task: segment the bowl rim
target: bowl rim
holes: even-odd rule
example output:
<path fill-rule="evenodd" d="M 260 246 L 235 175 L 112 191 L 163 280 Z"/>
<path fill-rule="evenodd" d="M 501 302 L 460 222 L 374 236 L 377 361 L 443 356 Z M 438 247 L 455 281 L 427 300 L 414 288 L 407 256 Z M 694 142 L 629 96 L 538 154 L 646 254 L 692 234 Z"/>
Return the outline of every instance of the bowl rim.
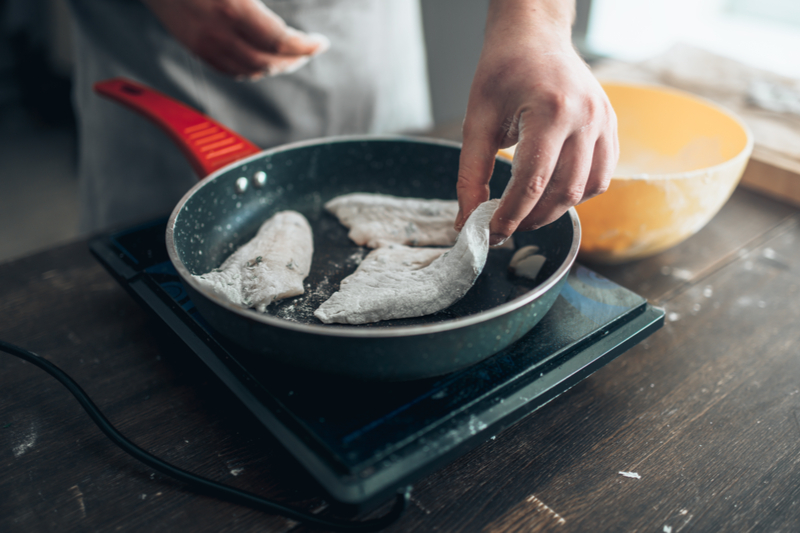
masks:
<path fill-rule="evenodd" d="M 718 111 L 731 119 L 741 127 L 746 137 L 746 142 L 744 148 L 734 156 L 718 164 L 685 172 L 661 173 L 642 173 L 631 175 L 613 175 L 611 179 L 630 181 L 652 181 L 668 179 L 672 180 L 679 179 L 691 179 L 726 170 L 729 167 L 737 166 L 742 163 L 741 159 L 747 160 L 752 153 L 754 146 L 754 137 L 752 131 L 738 115 L 726 107 L 706 97 L 673 87 L 655 83 L 615 80 L 610 79 L 597 79 L 602 87 L 611 86 L 646 89 L 669 93 L 685 97 L 706 105 Z"/>

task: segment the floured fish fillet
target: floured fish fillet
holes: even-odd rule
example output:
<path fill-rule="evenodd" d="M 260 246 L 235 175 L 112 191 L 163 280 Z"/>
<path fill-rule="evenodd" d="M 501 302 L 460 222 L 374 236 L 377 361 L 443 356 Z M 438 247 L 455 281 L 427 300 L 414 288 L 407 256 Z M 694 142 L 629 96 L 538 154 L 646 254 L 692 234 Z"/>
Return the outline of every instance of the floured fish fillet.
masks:
<path fill-rule="evenodd" d="M 262 313 L 275 300 L 299 295 L 304 293 L 303 281 L 309 273 L 313 254 L 313 232 L 304 216 L 294 211 L 283 211 L 276 214 L 263 224 L 254 238 L 234 252 L 220 267 L 208 273 L 193 277 L 202 286 L 209 289 L 232 303 L 254 308 Z"/>
<path fill-rule="evenodd" d="M 391 243 L 372 251 L 363 259 L 354 273 L 343 280 L 342 284 L 354 282 L 357 278 L 362 277 L 365 270 L 373 272 L 408 271 L 418 270 L 429 265 L 436 259 L 452 248 L 414 248 L 395 243 Z"/>
<path fill-rule="evenodd" d="M 419 270 L 427 266 L 451 248 L 414 248 L 395 243 L 391 243 L 371 251 L 371 252 L 363 259 L 354 273 L 343 279 L 340 285 L 340 291 L 349 293 L 368 288 L 374 281 L 401 273 Z"/>
<path fill-rule="evenodd" d="M 325 208 L 339 219 L 342 224 L 350 229 L 348 237 L 360 246 L 377 248 L 383 243 L 396 243 L 414 246 L 450 246 L 456 241 L 457 233 L 453 228 L 458 211 L 457 201 L 429 199 L 402 198 L 386 195 L 367 193 L 353 193 L 334 198 L 325 204 Z"/>
<path fill-rule="evenodd" d="M 489 249 L 489 224 L 492 216 L 499 204 L 499 200 L 491 200 L 480 205 L 467 220 L 454 246 L 424 267 L 415 267 L 415 261 L 422 261 L 415 254 L 426 250 L 394 247 L 404 255 L 397 257 L 390 247 L 384 256 L 381 247 L 370 254 L 353 274 L 343 280 L 338 291 L 317 309 L 315 316 L 325 323 L 362 324 L 392 319 L 416 317 L 432 314 L 448 307 L 463 297 L 472 286 L 484 267 Z M 375 253 L 373 260 L 368 260 Z"/>

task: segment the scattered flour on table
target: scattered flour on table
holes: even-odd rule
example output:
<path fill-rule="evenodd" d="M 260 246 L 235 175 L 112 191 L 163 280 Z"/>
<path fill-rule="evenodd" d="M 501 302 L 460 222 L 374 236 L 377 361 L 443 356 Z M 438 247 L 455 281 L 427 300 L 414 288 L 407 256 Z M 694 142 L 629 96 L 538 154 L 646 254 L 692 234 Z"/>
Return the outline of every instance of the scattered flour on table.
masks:
<path fill-rule="evenodd" d="M 19 436 L 17 444 L 12 448 L 12 452 L 15 458 L 19 458 L 34 447 L 38 438 L 38 424 L 34 420 L 30 425 L 29 430 L 25 433 Z"/>

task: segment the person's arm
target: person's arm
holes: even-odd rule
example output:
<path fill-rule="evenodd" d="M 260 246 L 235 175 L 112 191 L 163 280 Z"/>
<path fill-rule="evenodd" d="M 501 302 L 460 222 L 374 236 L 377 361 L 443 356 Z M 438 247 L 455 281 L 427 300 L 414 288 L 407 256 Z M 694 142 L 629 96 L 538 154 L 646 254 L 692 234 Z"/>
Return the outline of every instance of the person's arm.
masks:
<path fill-rule="evenodd" d="M 571 207 L 604 191 L 608 185 L 619 153 L 616 129 L 616 117 L 604 92 L 572 45 L 571 26 L 574 15 L 574 0 L 491 0 L 483 47 L 471 88 L 463 130 L 463 143 L 458 179 L 459 214 L 455 228 L 460 229 L 469 214 L 482 202 L 489 198 L 489 183 L 497 150 L 517 144 L 512 167 L 512 178 L 491 223 L 492 245 L 502 242 L 516 230 L 531 230 L 553 222 Z"/>
<path fill-rule="evenodd" d="M 278 74 L 296 69 L 307 61 L 310 56 L 324 51 L 327 47 L 327 40 L 323 36 L 306 34 L 287 26 L 283 20 L 257 0 L 142 0 L 173 36 L 196 55 L 221 72 L 233 76 L 258 77 L 264 74 Z"/>

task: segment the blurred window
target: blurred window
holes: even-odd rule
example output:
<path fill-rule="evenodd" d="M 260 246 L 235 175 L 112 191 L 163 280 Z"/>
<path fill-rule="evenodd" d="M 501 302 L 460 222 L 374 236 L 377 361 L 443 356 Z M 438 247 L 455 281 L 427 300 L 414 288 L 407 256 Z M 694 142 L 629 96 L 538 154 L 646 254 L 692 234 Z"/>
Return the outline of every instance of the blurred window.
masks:
<path fill-rule="evenodd" d="M 585 45 L 589 53 L 630 61 L 639 61 L 664 52 L 677 43 L 689 44 L 738 61 L 800 80 L 800 63 L 797 59 L 797 52 L 800 48 L 800 0 L 592 0 Z"/>
<path fill-rule="evenodd" d="M 727 0 L 726 10 L 730 13 L 761 18 L 771 21 L 797 26 L 800 26 L 800 1 L 796 0 Z"/>

